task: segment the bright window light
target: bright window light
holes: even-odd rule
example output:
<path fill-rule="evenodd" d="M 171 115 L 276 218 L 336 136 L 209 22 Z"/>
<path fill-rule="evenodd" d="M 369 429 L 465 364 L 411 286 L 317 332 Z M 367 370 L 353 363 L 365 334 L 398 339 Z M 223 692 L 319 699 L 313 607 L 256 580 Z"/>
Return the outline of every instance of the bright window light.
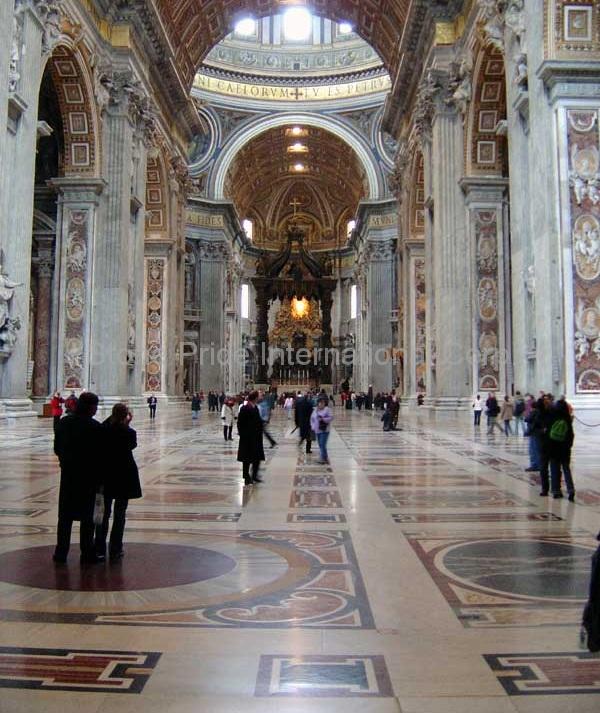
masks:
<path fill-rule="evenodd" d="M 245 232 L 247 237 L 249 240 L 253 240 L 253 223 L 250 219 L 246 219 L 242 221 L 242 226 Z"/>
<path fill-rule="evenodd" d="M 351 319 L 356 319 L 358 314 L 358 304 L 357 285 L 352 285 L 350 289 L 350 298 L 351 306 L 350 304 L 351 312 Z"/>
<path fill-rule="evenodd" d="M 353 230 L 355 229 L 356 225 L 356 221 L 354 220 L 350 220 L 347 224 L 347 237 L 350 237 Z"/>
<path fill-rule="evenodd" d="M 339 23 L 338 28 L 339 34 L 349 34 L 353 32 L 353 28 L 351 24 L 348 22 L 343 22 Z"/>
<path fill-rule="evenodd" d="M 312 17 L 307 9 L 299 7 L 293 7 L 286 11 L 283 17 L 283 28 L 284 36 L 287 40 L 294 41 L 305 41 L 309 39 L 312 31 Z"/>
<path fill-rule="evenodd" d="M 305 167 L 304 164 L 300 163 L 296 163 L 294 166 L 294 170 L 298 172 L 300 172 L 304 171 Z"/>
<path fill-rule="evenodd" d="M 300 142 L 295 142 L 294 144 L 288 147 L 288 151 L 294 153 L 306 153 L 308 150 L 307 146 L 303 144 Z"/>
<path fill-rule="evenodd" d="M 244 320 L 249 318 L 249 286 L 246 282 L 241 285 L 241 316 Z"/>
<path fill-rule="evenodd" d="M 243 37 L 252 36 L 256 34 L 256 21 L 251 18 L 245 18 L 236 23 L 234 30 L 236 34 Z"/>
<path fill-rule="evenodd" d="M 301 135 L 303 131 L 301 127 L 296 126 L 292 128 L 291 133 L 295 136 L 299 136 Z"/>

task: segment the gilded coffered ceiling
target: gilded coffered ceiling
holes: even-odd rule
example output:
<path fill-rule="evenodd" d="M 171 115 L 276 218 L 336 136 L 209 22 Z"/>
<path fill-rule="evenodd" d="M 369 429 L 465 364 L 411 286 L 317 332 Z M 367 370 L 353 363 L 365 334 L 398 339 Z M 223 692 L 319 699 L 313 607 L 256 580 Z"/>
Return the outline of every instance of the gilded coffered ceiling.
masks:
<path fill-rule="evenodd" d="M 287 222 L 296 214 L 297 221 L 306 231 L 308 244 L 314 249 L 342 247 L 346 243 L 347 223 L 355 214 L 358 203 L 367 193 L 364 170 L 353 149 L 341 139 L 322 129 L 311 127 L 298 127 L 301 133 L 285 126 L 269 130 L 251 141 L 239 152 L 228 174 L 225 194 L 233 201 L 240 216 L 254 221 L 254 241 L 259 246 L 276 248 L 281 245 Z"/>

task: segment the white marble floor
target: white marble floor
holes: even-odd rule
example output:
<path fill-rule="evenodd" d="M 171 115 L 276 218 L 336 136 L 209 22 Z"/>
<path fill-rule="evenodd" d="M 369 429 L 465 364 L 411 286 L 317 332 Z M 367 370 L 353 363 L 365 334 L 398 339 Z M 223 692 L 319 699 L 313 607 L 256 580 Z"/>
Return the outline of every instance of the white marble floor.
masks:
<path fill-rule="evenodd" d="M 280 445 L 268 450 L 263 484 L 244 490 L 234 445 L 224 444 L 218 415 L 203 412 L 197 424 L 183 406 L 160 410 L 155 424 L 142 417 L 136 420 L 144 498 L 129 504 L 124 561 L 80 568 L 75 536 L 67 567 L 56 568 L 50 559 L 55 537 L 58 473 L 49 421 L 0 425 L 0 712 L 70 713 L 85 706 L 87 713 L 224 712 L 465 713 L 585 713 L 600 710 L 600 659 L 578 649 L 579 623 L 600 521 L 600 429 L 578 428 L 574 456 L 576 502 L 541 498 L 534 474 L 527 473 L 527 440 L 521 437 L 488 436 L 472 427 L 469 414 L 453 417 L 415 411 L 401 416 L 402 431 L 383 434 L 378 414 L 337 410 L 330 442 L 331 468 L 317 464 L 317 454 L 304 455 L 283 412 L 275 413 L 272 430 Z"/>

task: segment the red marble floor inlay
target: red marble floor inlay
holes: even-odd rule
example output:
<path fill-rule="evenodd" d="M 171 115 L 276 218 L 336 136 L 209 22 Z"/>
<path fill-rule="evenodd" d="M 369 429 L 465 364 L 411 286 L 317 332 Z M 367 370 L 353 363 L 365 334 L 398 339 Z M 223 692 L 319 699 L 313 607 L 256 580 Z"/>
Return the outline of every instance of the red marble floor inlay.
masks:
<path fill-rule="evenodd" d="M 117 563 L 108 563 L 80 566 L 78 546 L 73 546 L 67 565 L 55 565 L 52 561 L 53 545 L 34 547 L 7 552 L 0 555 L 0 580 L 17 585 L 45 589 L 71 591 L 126 591 L 173 587 L 208 580 L 230 572 L 236 565 L 235 561 L 222 553 L 197 547 L 154 543 L 126 543 L 126 557 Z"/>

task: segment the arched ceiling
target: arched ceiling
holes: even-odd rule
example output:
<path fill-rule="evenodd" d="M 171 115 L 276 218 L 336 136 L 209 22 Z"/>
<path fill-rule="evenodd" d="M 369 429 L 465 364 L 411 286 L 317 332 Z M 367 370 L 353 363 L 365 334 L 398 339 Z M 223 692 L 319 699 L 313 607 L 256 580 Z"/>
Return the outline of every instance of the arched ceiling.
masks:
<path fill-rule="evenodd" d="M 339 247 L 341 238 L 345 241 L 345 222 L 355 214 L 359 201 L 369 194 L 364 169 L 352 147 L 328 131 L 313 127 L 302 127 L 303 135 L 294 137 L 290 127 L 283 126 L 270 129 L 249 142 L 239 151 L 228 172 L 225 187 L 226 196 L 234 202 L 239 215 L 243 218 L 249 217 L 255 220 L 255 240 L 259 245 L 276 248 L 279 243 L 279 229 L 282 223 L 295 213 L 291 202 L 297 201 L 296 210 L 311 226 L 309 243 L 314 247 L 326 248 Z M 299 142 L 307 151 L 290 153 L 289 148 Z M 305 167 L 305 171 L 296 171 L 294 166 L 299 163 Z"/>
<path fill-rule="evenodd" d="M 191 86 L 196 71 L 204 58 L 213 47 L 227 36 L 241 15 L 251 15 L 257 18 L 276 14 L 291 5 L 303 4 L 315 14 L 327 17 L 336 22 L 351 22 L 357 33 L 376 50 L 391 74 L 398 68 L 401 40 L 411 6 L 419 3 L 415 0 L 306 0 L 305 4 L 290 0 L 156 0 L 157 7 L 169 38 L 174 48 L 177 67 L 186 83 Z"/>

